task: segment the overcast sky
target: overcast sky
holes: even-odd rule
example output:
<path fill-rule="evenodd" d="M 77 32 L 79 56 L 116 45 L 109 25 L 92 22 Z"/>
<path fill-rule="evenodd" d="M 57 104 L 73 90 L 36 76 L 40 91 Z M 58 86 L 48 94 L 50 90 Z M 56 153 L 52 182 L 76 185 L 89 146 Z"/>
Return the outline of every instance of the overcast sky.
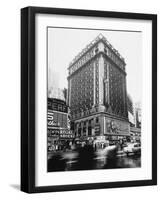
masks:
<path fill-rule="evenodd" d="M 67 87 L 67 77 L 68 73 L 67 69 L 69 64 L 78 53 L 88 44 L 101 33 L 106 37 L 106 38 L 113 46 L 125 59 L 126 64 L 127 80 L 127 90 L 134 102 L 134 103 L 140 101 L 141 103 L 142 75 L 142 32 L 131 32 L 117 31 L 87 30 L 75 29 L 53 28 L 48 28 L 48 67 L 49 71 L 48 76 L 48 89 L 52 85 L 62 88 Z"/>

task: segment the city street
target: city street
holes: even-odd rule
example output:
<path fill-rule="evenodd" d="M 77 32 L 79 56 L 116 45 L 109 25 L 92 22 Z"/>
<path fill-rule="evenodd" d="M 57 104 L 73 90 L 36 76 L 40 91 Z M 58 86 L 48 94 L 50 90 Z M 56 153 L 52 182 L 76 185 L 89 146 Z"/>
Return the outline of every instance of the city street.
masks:
<path fill-rule="evenodd" d="M 119 151 L 115 156 L 113 153 L 111 157 L 110 154 L 105 151 L 105 149 L 94 152 L 88 150 L 88 152 L 84 149 L 79 152 L 77 151 L 73 151 L 58 153 L 54 154 L 48 161 L 48 170 L 49 172 L 56 171 L 64 171 L 81 170 L 100 169 L 104 169 L 125 168 L 132 168 L 141 167 L 141 157 L 140 155 L 136 155 L 132 153 L 131 154 L 127 156 L 123 151 Z"/>
<path fill-rule="evenodd" d="M 69 63 L 60 64 L 60 66 L 65 66 L 56 73 L 55 70 L 55 63 L 49 67 L 48 101 L 47 128 L 47 147 L 48 155 L 47 162 L 48 172 L 57 171 L 89 170 L 102 169 L 132 168 L 141 167 L 141 92 L 140 88 L 142 80 L 138 78 L 138 74 L 131 68 L 131 73 L 126 71 L 126 59 L 132 58 L 130 54 L 124 58 L 114 46 L 108 40 L 109 35 L 103 32 L 99 32 L 96 38 L 93 33 L 89 39 L 89 43 L 84 42 L 84 48 L 78 53 L 73 51 L 73 60 Z M 55 37 L 55 30 L 50 28 L 49 41 L 49 47 Z M 131 89 L 127 91 L 128 78 L 131 80 L 134 76 L 136 77 L 136 81 L 132 83 Z M 50 59 L 53 57 L 53 49 L 49 49 Z M 69 45 L 65 42 L 63 45 L 67 48 L 66 52 L 69 52 Z M 137 86 L 134 91 L 135 82 L 141 83 Z M 135 61 L 135 59 L 130 61 L 132 66 Z M 73 41 L 74 33 L 72 38 L 70 35 L 71 41 Z M 141 42 L 141 36 L 137 41 Z M 55 50 L 55 55 L 58 53 Z M 61 79 L 62 85 L 59 82 Z M 67 72 L 63 74 L 62 71 Z M 78 41 L 76 41 L 79 47 Z M 68 65 L 68 68 L 64 67 Z"/>

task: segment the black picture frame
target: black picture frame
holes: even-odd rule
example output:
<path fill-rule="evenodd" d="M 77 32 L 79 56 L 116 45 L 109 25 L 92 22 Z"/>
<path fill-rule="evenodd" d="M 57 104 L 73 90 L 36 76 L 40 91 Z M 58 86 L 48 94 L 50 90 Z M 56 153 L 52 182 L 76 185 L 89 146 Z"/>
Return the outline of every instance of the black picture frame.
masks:
<path fill-rule="evenodd" d="M 151 14 L 129 13 L 104 11 L 88 10 L 65 9 L 57 8 L 33 7 L 27 7 L 22 9 L 21 10 L 21 190 L 28 193 L 47 192 L 65 191 L 72 190 L 98 189 L 123 187 L 140 186 L 157 185 L 157 15 Z M 129 19 L 146 20 L 152 20 L 152 179 L 148 180 L 129 181 L 113 182 L 108 182 L 84 184 L 69 185 L 49 186 L 43 186 L 39 187 L 35 186 L 35 120 L 35 94 L 36 90 L 35 85 L 35 37 L 35 18 L 36 14 L 54 14 L 76 16 L 84 16 L 96 17 Z"/>

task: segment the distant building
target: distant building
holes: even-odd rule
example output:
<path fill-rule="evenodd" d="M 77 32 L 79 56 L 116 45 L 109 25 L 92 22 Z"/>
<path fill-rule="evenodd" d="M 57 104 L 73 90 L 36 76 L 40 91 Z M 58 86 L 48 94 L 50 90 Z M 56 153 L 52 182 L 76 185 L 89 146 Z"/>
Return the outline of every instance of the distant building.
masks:
<path fill-rule="evenodd" d="M 70 64 L 68 69 L 69 73 L 68 78 L 68 104 L 70 109 L 71 119 L 74 124 L 74 129 L 76 136 L 83 137 L 106 136 L 106 138 L 116 139 L 119 137 L 124 137 L 129 136 L 130 132 L 130 125 L 128 119 L 127 99 L 126 84 L 126 78 L 125 63 L 124 59 L 114 47 L 108 42 L 104 36 L 100 35 L 83 49 L 81 53 L 76 56 L 74 60 Z"/>
<path fill-rule="evenodd" d="M 127 97 L 127 101 L 128 113 L 128 117 L 130 124 L 130 126 L 133 126 L 131 127 L 135 126 L 134 110 L 133 103 L 133 102 L 131 97 L 128 93 Z"/>
<path fill-rule="evenodd" d="M 141 142 L 141 128 L 134 127 L 130 127 L 130 133 L 131 137 L 130 138 L 132 142 Z"/>
<path fill-rule="evenodd" d="M 50 68 L 48 70 L 48 98 L 57 99 L 59 99 L 65 101 L 67 100 L 67 90 L 65 87 L 64 89 L 60 88 L 60 79 L 59 75 L 60 76 L 58 72 L 52 70 L 54 69 Z"/>
<path fill-rule="evenodd" d="M 67 89 L 65 88 L 64 87 L 63 92 L 64 98 L 67 104 Z"/>
<path fill-rule="evenodd" d="M 131 127 L 130 125 L 130 140 L 133 142 L 141 142 L 141 105 L 140 103 L 136 103 L 133 107 L 133 113 L 134 125 L 130 123 Z M 130 122 L 130 119 L 129 120 Z"/>
<path fill-rule="evenodd" d="M 141 103 L 139 102 L 135 104 L 135 125 L 137 128 L 141 128 Z"/>
<path fill-rule="evenodd" d="M 66 101 L 64 93 L 65 88 L 64 90 L 59 88 L 57 88 L 53 86 L 52 88 L 52 85 L 48 91 L 48 97 L 50 98 L 59 99 L 65 101 Z"/>

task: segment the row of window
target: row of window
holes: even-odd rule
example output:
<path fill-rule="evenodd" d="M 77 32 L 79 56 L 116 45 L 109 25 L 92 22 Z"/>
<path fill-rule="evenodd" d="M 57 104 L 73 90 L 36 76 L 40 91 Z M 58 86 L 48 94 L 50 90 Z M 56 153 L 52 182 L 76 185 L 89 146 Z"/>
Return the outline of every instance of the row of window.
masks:
<path fill-rule="evenodd" d="M 91 51 L 87 53 L 77 62 L 76 63 L 75 65 L 70 68 L 69 73 L 70 74 L 72 74 L 74 72 L 88 61 L 94 56 L 94 49 L 91 50 Z"/>
<path fill-rule="evenodd" d="M 114 66 L 110 65 L 109 68 L 110 69 L 109 71 L 110 75 L 109 80 L 109 84 L 110 100 L 110 104 L 112 109 L 115 114 L 122 115 L 124 116 L 125 114 L 125 96 L 124 92 L 126 88 L 122 88 L 125 87 L 124 82 L 124 78 L 125 78 L 123 74 L 116 68 Z"/>
<path fill-rule="evenodd" d="M 95 99 L 96 97 L 95 102 L 97 106 L 99 103 L 99 58 L 97 58 L 96 61 L 95 74 L 95 85 L 96 83 L 95 90 L 95 95 L 96 93 Z"/>
<path fill-rule="evenodd" d="M 110 49 L 108 49 L 107 54 L 112 60 L 115 64 L 116 62 L 116 66 L 117 65 L 123 70 L 125 70 L 124 64 L 122 62 Z M 107 49 L 106 48 L 106 50 L 107 50 Z"/>
<path fill-rule="evenodd" d="M 78 127 L 78 128 L 83 126 L 84 127 L 88 126 L 86 125 L 91 126 L 89 125 L 94 125 L 94 123 L 99 123 L 99 117 L 95 117 L 97 118 L 93 118 L 87 121 L 83 121 L 75 124 L 77 125 L 74 126 Z"/>
<path fill-rule="evenodd" d="M 92 106 L 93 100 L 93 64 L 90 64 L 80 70 L 79 72 L 72 77 L 71 92 L 71 109 L 78 108 L 82 108 L 84 111 L 85 107 L 89 108 Z"/>

